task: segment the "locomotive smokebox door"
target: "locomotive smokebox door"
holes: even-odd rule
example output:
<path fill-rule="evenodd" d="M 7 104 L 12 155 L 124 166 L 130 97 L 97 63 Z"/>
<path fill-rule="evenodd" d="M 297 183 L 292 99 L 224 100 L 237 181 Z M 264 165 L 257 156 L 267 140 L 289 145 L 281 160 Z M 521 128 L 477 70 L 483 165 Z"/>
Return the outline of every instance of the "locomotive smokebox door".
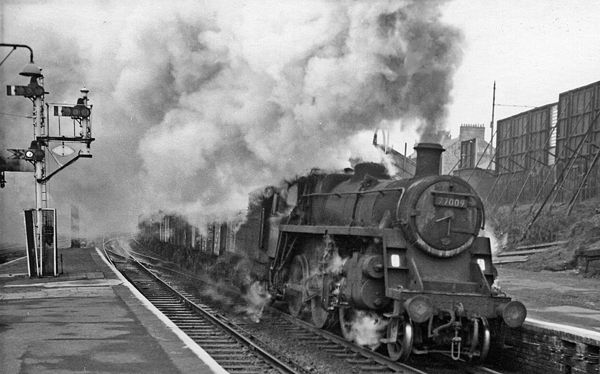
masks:
<path fill-rule="evenodd" d="M 410 206 L 405 222 L 408 222 L 407 235 L 412 236 L 416 245 L 430 254 L 440 257 L 450 257 L 460 253 L 469 247 L 477 236 L 482 225 L 483 209 L 481 201 L 472 191 L 469 185 L 464 181 L 447 176 L 439 176 L 416 186 L 416 193 L 412 194 L 414 198 L 409 202 Z"/>

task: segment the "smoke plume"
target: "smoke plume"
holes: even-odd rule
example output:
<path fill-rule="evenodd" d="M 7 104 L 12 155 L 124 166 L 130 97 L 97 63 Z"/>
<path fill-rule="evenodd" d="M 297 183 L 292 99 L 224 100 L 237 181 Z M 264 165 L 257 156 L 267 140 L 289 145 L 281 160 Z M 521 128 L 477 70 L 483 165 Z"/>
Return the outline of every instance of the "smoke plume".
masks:
<path fill-rule="evenodd" d="M 53 101 L 74 101 L 82 84 L 90 88 L 94 126 L 93 160 L 82 160 L 56 178 L 50 191 L 56 204 L 69 201 L 82 205 L 82 215 L 90 217 L 88 224 L 102 230 L 131 227 L 138 214 L 161 209 L 177 211 L 198 222 L 203 217 L 226 218 L 247 207 L 248 192 L 317 167 L 325 169 L 346 167 L 349 158 L 363 155 L 370 144 L 355 145 L 356 134 L 382 127 L 416 125 L 424 141 L 433 141 L 442 127 L 452 85 L 452 76 L 461 58 L 461 32 L 441 22 L 440 1 L 237 1 L 206 1 L 98 2 L 82 4 L 64 1 L 5 4 L 4 41 L 30 44 L 36 53 L 36 63 L 45 68 L 47 90 L 51 92 Z M 31 138 L 27 130 L 11 135 L 7 142 Z"/>

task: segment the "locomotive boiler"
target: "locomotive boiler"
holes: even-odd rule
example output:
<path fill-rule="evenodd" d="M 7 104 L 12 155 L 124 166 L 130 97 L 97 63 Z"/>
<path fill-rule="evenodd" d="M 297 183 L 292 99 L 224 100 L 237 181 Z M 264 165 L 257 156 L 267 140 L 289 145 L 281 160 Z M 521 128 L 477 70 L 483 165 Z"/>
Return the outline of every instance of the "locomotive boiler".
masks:
<path fill-rule="evenodd" d="M 443 149 L 439 144 L 421 143 L 414 147 L 417 153 L 416 175 L 410 179 L 391 179 L 382 165 L 368 163 L 356 165 L 354 172 L 329 174 L 316 171 L 297 180 L 286 192 L 286 206 L 295 206 L 282 218 L 264 220 L 264 241 L 270 261 L 269 282 L 272 293 L 286 301 L 289 312 L 296 316 L 307 314 L 315 326 L 324 328 L 337 325 L 344 336 L 351 338 L 351 323 L 357 313 L 368 313 L 385 325 L 379 343 L 385 345 L 391 358 L 404 361 L 409 355 L 431 352 L 447 352 L 455 359 L 466 357 L 476 360 L 484 360 L 499 330 L 507 326 L 513 328 L 521 326 L 526 316 L 524 305 L 505 296 L 493 285 L 497 274 L 492 262 L 490 240 L 478 234 L 484 225 L 485 216 L 482 202 L 472 187 L 461 178 L 440 174 L 440 160 Z M 282 205 L 270 200 L 273 207 Z"/>

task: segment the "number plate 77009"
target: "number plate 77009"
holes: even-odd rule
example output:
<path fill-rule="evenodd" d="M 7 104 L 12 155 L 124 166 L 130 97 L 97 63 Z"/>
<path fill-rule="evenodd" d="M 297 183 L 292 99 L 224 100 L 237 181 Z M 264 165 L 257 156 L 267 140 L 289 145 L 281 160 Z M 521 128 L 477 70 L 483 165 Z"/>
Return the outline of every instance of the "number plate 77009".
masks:
<path fill-rule="evenodd" d="M 436 206 L 444 207 L 459 208 L 468 208 L 468 202 L 467 197 L 461 196 L 451 195 L 447 195 L 435 194 L 433 204 Z"/>

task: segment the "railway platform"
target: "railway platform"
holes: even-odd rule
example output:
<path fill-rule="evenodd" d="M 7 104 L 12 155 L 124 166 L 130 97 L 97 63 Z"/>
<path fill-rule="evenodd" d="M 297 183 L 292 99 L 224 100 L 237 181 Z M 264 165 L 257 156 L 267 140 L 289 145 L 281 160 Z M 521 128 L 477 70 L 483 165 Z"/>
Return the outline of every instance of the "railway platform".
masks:
<path fill-rule="evenodd" d="M 600 280 L 593 278 L 584 278 L 573 273 L 573 271 L 553 272 L 546 271 L 536 272 L 519 269 L 508 265 L 498 266 L 499 282 L 503 290 L 513 297 L 523 302 L 528 309 L 528 316 L 525 324 L 533 326 L 543 325 L 600 342 Z"/>
<path fill-rule="evenodd" d="M 0 361 L 3 373 L 40 373 L 44 372 L 77 373 L 93 372 L 116 373 L 206 373 L 223 372 L 222 368 L 199 347 L 172 324 L 164 320 L 131 289 L 94 248 L 59 249 L 63 259 L 63 272 L 59 277 L 28 278 L 25 258 L 0 265 Z"/>

